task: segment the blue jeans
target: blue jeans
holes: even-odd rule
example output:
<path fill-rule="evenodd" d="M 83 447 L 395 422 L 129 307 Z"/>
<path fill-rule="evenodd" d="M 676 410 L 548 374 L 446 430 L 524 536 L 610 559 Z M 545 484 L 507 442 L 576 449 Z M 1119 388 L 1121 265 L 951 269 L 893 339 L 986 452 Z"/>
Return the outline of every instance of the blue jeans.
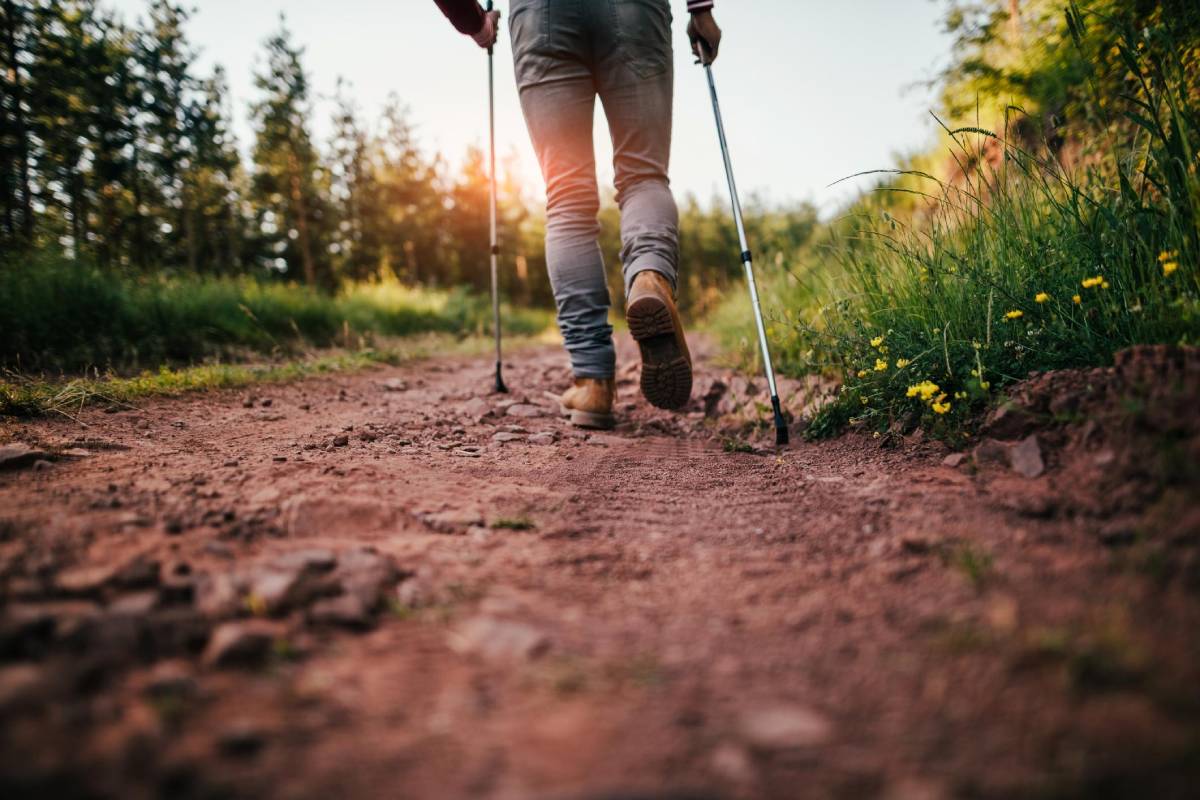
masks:
<path fill-rule="evenodd" d="M 547 187 L 546 260 L 557 307 L 559 325 L 576 377 L 611 378 L 615 372 L 615 352 L 608 317 L 610 299 L 598 237 L 599 200 L 592 135 L 595 99 L 599 96 L 607 118 L 614 149 L 615 184 L 621 216 L 621 256 L 626 292 L 636 274 L 647 269 L 660 272 L 675 286 L 678 257 L 678 211 L 669 187 L 668 168 L 672 124 L 673 72 L 670 0 L 512 0 L 509 23 L 522 108 Z"/>

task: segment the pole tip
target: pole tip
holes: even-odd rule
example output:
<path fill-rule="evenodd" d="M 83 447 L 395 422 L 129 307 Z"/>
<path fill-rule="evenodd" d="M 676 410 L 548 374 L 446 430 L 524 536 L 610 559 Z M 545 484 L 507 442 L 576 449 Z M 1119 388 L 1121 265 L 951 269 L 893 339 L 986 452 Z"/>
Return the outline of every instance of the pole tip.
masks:
<path fill-rule="evenodd" d="M 501 364 L 497 363 L 495 375 L 494 392 L 501 394 L 507 394 L 509 391 L 503 380 L 500 365 Z"/>
<path fill-rule="evenodd" d="M 776 442 L 777 446 L 784 446 L 788 445 L 790 440 L 788 426 L 783 414 L 778 396 L 771 397 L 774 415 L 774 424 L 776 431 Z"/>

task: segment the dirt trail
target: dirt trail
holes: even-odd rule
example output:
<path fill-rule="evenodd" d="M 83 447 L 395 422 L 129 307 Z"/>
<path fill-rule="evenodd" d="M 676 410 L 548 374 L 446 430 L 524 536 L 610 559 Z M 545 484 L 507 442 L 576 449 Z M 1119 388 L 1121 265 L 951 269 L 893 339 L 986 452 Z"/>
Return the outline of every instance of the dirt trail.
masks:
<path fill-rule="evenodd" d="M 735 416 L 740 381 L 702 366 L 693 407 L 683 416 L 657 412 L 640 402 L 629 373 L 620 388 L 621 430 L 585 437 L 551 414 L 542 392 L 561 390 L 567 379 L 560 354 L 546 349 L 515 355 L 506 375 L 520 404 L 485 395 L 491 368 L 482 360 L 433 362 L 227 394 L 146 403 L 139 409 L 21 425 L 4 436 L 58 451 L 60 461 L 0 474 L 0 790 L 4 797 L 554 798 L 665 797 L 726 798 L 1185 797 L 1197 776 L 1200 605 L 1195 591 L 1124 565 L 1083 516 L 1056 513 L 1053 476 L 1027 480 L 999 467 L 976 472 L 944 465 L 942 445 L 908 436 L 891 445 L 860 435 L 781 451 L 726 452 L 715 429 Z"/>

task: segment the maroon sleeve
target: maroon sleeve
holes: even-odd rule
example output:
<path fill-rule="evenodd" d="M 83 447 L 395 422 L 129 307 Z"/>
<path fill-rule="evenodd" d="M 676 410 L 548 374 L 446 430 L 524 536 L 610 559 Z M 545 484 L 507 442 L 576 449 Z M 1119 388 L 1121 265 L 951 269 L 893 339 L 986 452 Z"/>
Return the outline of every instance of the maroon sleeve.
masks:
<path fill-rule="evenodd" d="M 474 35 L 482 29 L 484 22 L 483 10 L 476 0 L 434 0 L 438 6 L 459 32 L 468 35 Z"/>

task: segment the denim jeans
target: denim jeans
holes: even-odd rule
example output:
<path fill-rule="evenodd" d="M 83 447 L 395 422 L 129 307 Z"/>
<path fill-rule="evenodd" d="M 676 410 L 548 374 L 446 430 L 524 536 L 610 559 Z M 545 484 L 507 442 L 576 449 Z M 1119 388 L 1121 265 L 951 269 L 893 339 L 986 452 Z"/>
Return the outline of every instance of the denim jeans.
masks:
<path fill-rule="evenodd" d="M 599 201 L 592 136 L 595 99 L 599 96 L 607 118 L 614 150 L 615 183 L 621 218 L 622 261 L 626 292 L 636 274 L 647 269 L 660 272 L 675 286 L 678 257 L 678 211 L 668 183 L 668 167 L 672 124 L 673 72 L 670 0 L 512 0 L 509 20 L 517 81 L 523 112 L 547 187 L 546 260 L 557 307 L 559 325 L 576 377 L 612 378 L 615 371 L 615 352 L 608 317 L 610 299 L 598 237 Z"/>

